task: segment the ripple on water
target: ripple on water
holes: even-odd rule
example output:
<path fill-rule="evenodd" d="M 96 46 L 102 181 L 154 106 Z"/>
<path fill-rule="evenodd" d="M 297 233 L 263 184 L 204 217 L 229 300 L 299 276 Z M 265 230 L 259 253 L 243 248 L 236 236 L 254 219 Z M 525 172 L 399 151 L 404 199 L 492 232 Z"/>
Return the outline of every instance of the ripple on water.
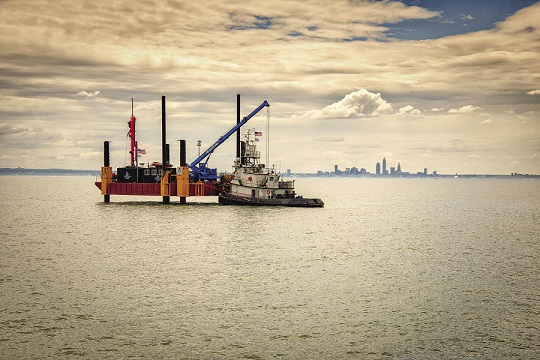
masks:
<path fill-rule="evenodd" d="M 158 199 L 130 201 L 119 197 L 104 205 L 89 178 L 22 179 L 20 184 L 3 181 L 1 217 L 6 226 L 2 228 L 0 262 L 0 358 L 70 357 L 257 358 L 534 358 L 539 356 L 540 273 L 539 222 L 540 187 L 536 181 L 459 180 L 411 181 L 404 179 L 302 179 L 303 194 L 323 197 L 324 209 L 286 209 L 235 207 L 204 204 L 162 206 Z M 22 185 L 28 192 L 16 191 Z"/>

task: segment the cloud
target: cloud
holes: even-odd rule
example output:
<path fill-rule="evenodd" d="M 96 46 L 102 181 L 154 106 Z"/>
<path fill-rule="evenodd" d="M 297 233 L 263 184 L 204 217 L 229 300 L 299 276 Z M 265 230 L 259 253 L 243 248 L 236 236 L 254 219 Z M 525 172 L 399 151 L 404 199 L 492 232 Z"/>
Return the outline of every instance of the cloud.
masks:
<path fill-rule="evenodd" d="M 490 119 L 488 119 L 483 121 L 479 124 L 483 124 L 481 125 L 492 123 L 492 120 Z"/>
<path fill-rule="evenodd" d="M 64 140 L 64 136 L 60 133 L 55 131 L 46 131 L 41 128 L 30 128 L 15 126 L 4 123 L 0 125 L 0 137 L 2 140 L 2 145 L 8 145 L 14 148 L 33 149 L 41 146 L 45 143 L 53 144 L 57 146 L 59 141 Z"/>
<path fill-rule="evenodd" d="M 91 3 L 57 0 L 54 4 L 35 2 L 30 10 L 16 3 L 3 5 L 6 14 L 0 26 L 0 30 L 11 30 L 24 24 L 25 30 L 17 29 L 10 42 L 20 43 L 22 38 L 41 46 L 47 46 L 54 42 L 60 45 L 66 34 L 76 44 L 92 44 L 102 48 L 106 55 L 136 58 L 140 55 L 145 58 L 144 50 L 147 45 L 172 44 L 184 49 L 190 46 L 217 45 L 227 40 L 243 46 L 263 43 L 268 40 L 283 39 L 290 41 L 302 41 L 306 39 L 347 40 L 358 38 L 382 38 L 388 29 L 385 25 L 411 20 L 419 20 L 437 17 L 440 13 L 417 6 L 408 6 L 401 2 L 395 1 L 337 0 L 322 4 L 319 0 L 258 2 L 207 0 L 204 7 L 190 1 L 166 1 L 157 6 L 149 3 L 125 0 L 99 1 Z M 117 52 L 115 43 L 134 40 L 140 51 L 134 53 Z M 45 13 L 52 19 L 63 19 L 40 22 L 33 21 L 34 17 Z M 118 21 L 119 10 L 130 21 Z M 87 51 L 88 46 L 80 46 L 80 50 Z M 35 40 L 43 38 L 47 41 Z"/>
<path fill-rule="evenodd" d="M 406 105 L 408 106 L 402 107 L 398 110 L 398 115 L 402 115 L 407 114 L 416 115 L 421 113 L 421 111 L 420 110 L 415 108 L 411 105 Z"/>
<path fill-rule="evenodd" d="M 1 124 L 0 125 L 0 136 L 11 134 L 23 133 L 28 131 L 28 129 L 11 125 L 12 124 L 3 123 Z"/>
<path fill-rule="evenodd" d="M 540 89 L 538 90 L 533 90 L 526 93 L 529 95 L 540 95 Z"/>
<path fill-rule="evenodd" d="M 366 117 L 372 117 L 384 113 L 389 113 L 393 111 L 392 106 L 381 97 L 380 93 L 372 93 L 365 89 L 361 89 L 357 91 L 347 94 L 343 99 L 320 110 L 313 110 L 303 115 L 303 117 L 316 119 L 321 118 L 343 118 Z"/>
<path fill-rule="evenodd" d="M 458 109 L 451 109 L 447 112 L 450 113 L 470 113 L 476 110 L 478 110 L 482 108 L 470 105 L 466 105 Z"/>
<path fill-rule="evenodd" d="M 475 18 L 473 16 L 469 15 L 466 15 L 461 18 L 464 20 L 474 20 Z"/>
<path fill-rule="evenodd" d="M 486 145 L 479 143 L 477 144 L 465 141 L 461 139 L 454 139 L 446 142 L 426 144 L 420 144 L 411 148 L 411 149 L 421 151 L 426 151 L 438 153 L 465 153 L 470 152 L 489 151 Z"/>
<path fill-rule="evenodd" d="M 344 136 L 340 137 L 335 137 L 328 136 L 324 137 L 320 137 L 315 139 L 315 141 L 320 142 L 343 142 L 346 140 Z"/>
<path fill-rule="evenodd" d="M 523 94 L 537 95 L 538 81 L 531 75 L 539 73 L 540 32 L 537 25 L 540 14 L 540 4 L 526 8 L 496 24 L 495 28 L 458 35 L 413 41 L 391 39 L 392 25 L 404 20 L 403 27 L 408 28 L 415 19 L 438 16 L 432 12 L 396 1 L 366 1 L 362 0 L 249 2 L 209 0 L 205 7 L 186 1 L 166 1 L 156 7 L 149 3 L 124 1 L 70 2 L 59 0 L 54 2 L 36 1 L 31 8 L 15 1 L 3 2 L 0 8 L 0 65 L 4 70 L 0 120 L 19 128 L 1 128 L 6 133 L 0 142 L 4 155 L 20 153 L 19 143 L 30 136 L 39 148 L 39 153 L 48 154 L 63 146 L 66 153 L 83 153 L 80 142 L 41 142 L 45 134 L 34 135 L 38 127 L 59 133 L 66 139 L 90 139 L 99 152 L 102 140 L 112 140 L 117 150 L 112 159 L 124 160 L 125 121 L 131 112 L 130 98 L 135 97 L 135 113 L 140 122 L 140 141 L 150 154 L 149 144 L 160 143 L 159 136 L 160 96 L 167 95 L 171 137 L 184 135 L 191 145 L 207 133 L 211 142 L 217 134 L 216 121 L 234 122 L 234 95 L 241 92 L 244 115 L 266 98 L 272 104 L 271 113 L 284 121 L 275 123 L 277 128 L 292 114 L 326 118 L 334 116 L 349 119 L 362 116 L 363 121 L 343 121 L 330 129 L 326 121 L 312 121 L 306 139 L 336 140 L 343 137 L 347 143 L 364 135 L 387 152 L 400 153 L 399 141 L 421 141 L 411 138 L 416 132 L 398 132 L 394 123 L 379 120 L 373 116 L 413 104 L 432 115 L 406 125 L 420 130 L 430 144 L 444 143 L 450 135 L 474 143 L 473 139 L 486 137 L 499 141 L 496 131 L 506 131 L 512 122 L 498 121 L 501 111 L 514 107 L 523 131 L 514 133 L 508 148 L 529 150 L 522 138 L 538 132 L 538 103 L 533 96 L 524 101 Z M 98 155 L 94 160 L 62 163 L 63 167 L 100 168 L 102 159 Z M 493 117 L 492 125 L 478 126 L 485 118 L 478 118 L 479 110 L 465 114 L 467 101 Z M 289 121 L 280 141 L 287 142 L 294 132 L 288 127 L 305 126 L 307 121 Z M 307 158 L 318 151 L 302 145 L 294 150 Z M 358 100 L 349 102 L 345 95 L 359 89 L 369 89 L 375 93 L 356 93 Z M 224 155 L 226 162 L 214 165 L 221 169 L 230 167 L 230 159 Z M 451 164 L 441 157 L 449 169 L 461 166 L 459 161 Z M 538 172 L 538 163 L 531 163 L 528 172 Z M 48 161 L 41 166 L 58 166 L 58 162 Z M 304 166 L 302 162 L 291 161 L 291 167 Z M 428 28 L 439 23 L 422 21 Z M 126 21 L 117 21 L 120 11 Z"/>
<path fill-rule="evenodd" d="M 89 93 L 86 91 L 81 91 L 75 95 L 83 97 L 85 96 L 88 97 L 94 97 L 99 95 L 100 93 L 100 91 L 94 91 L 90 93 Z"/>

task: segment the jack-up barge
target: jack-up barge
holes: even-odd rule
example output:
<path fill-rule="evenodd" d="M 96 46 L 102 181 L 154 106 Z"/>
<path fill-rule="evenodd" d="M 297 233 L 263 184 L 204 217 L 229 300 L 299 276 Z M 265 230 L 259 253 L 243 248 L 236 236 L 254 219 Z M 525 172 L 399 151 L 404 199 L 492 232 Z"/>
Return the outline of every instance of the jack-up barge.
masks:
<path fill-rule="evenodd" d="M 174 168 L 170 163 L 169 144 L 166 143 L 166 123 L 165 96 L 162 97 L 162 162 L 155 162 L 145 168 L 138 165 L 138 154 L 145 151 L 139 149 L 135 129 L 136 119 L 132 112 L 130 119 L 128 136 L 131 140 L 130 155 L 130 166 L 117 168 L 116 175 L 110 166 L 109 141 L 104 141 L 104 165 L 101 169 L 101 179 L 95 183 L 104 197 L 104 202 L 110 202 L 110 195 L 163 196 L 163 203 L 169 203 L 171 195 L 180 197 L 180 203 L 184 204 L 188 196 L 219 196 L 219 204 L 236 205 L 310 207 L 324 207 L 322 199 L 304 198 L 295 194 L 294 181 L 284 181 L 280 175 L 260 162 L 260 152 L 256 150 L 254 137 L 260 133 L 248 130 L 245 136 L 245 141 L 240 141 L 240 128 L 264 108 L 270 106 L 266 100 L 248 115 L 240 121 L 240 95 L 237 95 L 237 124 L 224 134 L 213 144 L 188 165 L 186 161 L 186 140 L 180 140 L 180 167 Z M 237 155 L 233 167 L 235 172 L 218 176 L 217 170 L 207 166 L 210 155 L 235 132 L 237 133 Z"/>

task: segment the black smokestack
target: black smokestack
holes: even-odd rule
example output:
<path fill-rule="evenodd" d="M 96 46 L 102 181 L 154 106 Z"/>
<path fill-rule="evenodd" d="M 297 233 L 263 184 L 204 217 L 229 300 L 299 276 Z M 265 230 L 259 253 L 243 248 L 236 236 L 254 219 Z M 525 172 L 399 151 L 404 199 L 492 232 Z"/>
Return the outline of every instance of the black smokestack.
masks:
<path fill-rule="evenodd" d="M 167 156 L 166 135 L 166 115 L 165 96 L 162 96 L 162 161 L 163 173 L 165 170 L 167 160 Z"/>
<path fill-rule="evenodd" d="M 109 167 L 110 165 L 110 158 L 109 145 L 109 141 L 105 141 L 104 144 L 104 165 L 105 167 Z"/>
<path fill-rule="evenodd" d="M 165 176 L 166 166 L 166 165 L 169 160 L 169 151 L 168 144 L 166 144 L 166 115 L 165 100 L 165 96 L 162 96 L 162 166 L 163 176 Z M 170 197 L 168 196 L 163 196 L 163 203 L 167 205 L 170 201 Z"/>
<path fill-rule="evenodd" d="M 183 166 L 187 166 L 186 159 L 186 140 L 180 140 L 180 166 L 183 167 Z"/>

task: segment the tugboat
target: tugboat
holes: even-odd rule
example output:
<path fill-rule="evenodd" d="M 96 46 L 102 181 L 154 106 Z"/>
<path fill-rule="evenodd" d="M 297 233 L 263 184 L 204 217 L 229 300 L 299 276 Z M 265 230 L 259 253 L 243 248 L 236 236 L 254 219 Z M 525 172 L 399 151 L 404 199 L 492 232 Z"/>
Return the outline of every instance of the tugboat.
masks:
<path fill-rule="evenodd" d="M 234 170 L 232 174 L 226 174 L 221 177 L 221 186 L 219 190 L 219 203 L 227 205 L 283 206 L 296 207 L 323 207 L 324 203 L 321 199 L 313 198 L 304 198 L 296 194 L 294 187 L 294 180 L 290 181 L 283 180 L 281 175 L 277 174 L 274 169 L 266 168 L 265 165 L 260 163 L 260 152 L 256 150 L 255 139 L 260 133 L 250 129 L 245 135 L 245 141 L 240 142 L 240 157 L 235 160 L 233 167 Z"/>

